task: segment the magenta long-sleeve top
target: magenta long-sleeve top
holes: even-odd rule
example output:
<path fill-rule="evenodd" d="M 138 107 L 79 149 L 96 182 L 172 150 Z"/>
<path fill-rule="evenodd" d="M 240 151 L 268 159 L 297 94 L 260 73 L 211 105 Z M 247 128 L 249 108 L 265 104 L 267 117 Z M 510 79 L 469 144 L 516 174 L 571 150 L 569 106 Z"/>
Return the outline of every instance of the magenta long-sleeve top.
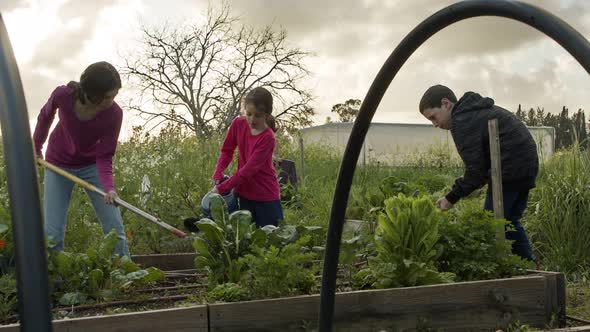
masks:
<path fill-rule="evenodd" d="M 230 178 L 217 186 L 219 192 L 223 193 L 235 189 L 240 196 L 250 200 L 263 201 L 271 201 L 280 199 L 280 189 L 275 168 L 272 161 L 272 157 L 276 142 L 274 132 L 269 128 L 257 135 L 252 135 L 247 121 L 245 117 L 239 116 L 233 120 L 224 141 L 213 178 L 215 180 L 222 180 L 224 171 L 232 160 L 235 149 L 238 148 L 238 169 Z"/>
<path fill-rule="evenodd" d="M 33 137 L 36 152 L 40 157 L 42 148 L 47 138 L 56 113 L 58 113 L 59 121 L 49 137 L 45 159 L 59 167 L 77 169 L 96 164 L 100 181 L 105 192 L 115 191 L 112 163 L 122 122 L 122 109 L 114 102 L 110 107 L 99 112 L 96 117 L 89 120 L 80 120 L 74 111 L 75 100 L 74 89 L 66 86 L 59 86 L 54 90 L 46 104 L 42 108 L 38 117 Z"/>

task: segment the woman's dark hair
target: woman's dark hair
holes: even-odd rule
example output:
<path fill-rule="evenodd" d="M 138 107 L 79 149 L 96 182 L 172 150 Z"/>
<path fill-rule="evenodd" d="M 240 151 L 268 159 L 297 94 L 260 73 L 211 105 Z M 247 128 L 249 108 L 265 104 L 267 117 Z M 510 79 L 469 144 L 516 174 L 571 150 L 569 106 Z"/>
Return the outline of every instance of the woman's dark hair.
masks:
<path fill-rule="evenodd" d="M 121 88 L 121 81 L 119 73 L 114 66 L 107 62 L 103 61 L 90 64 L 81 75 L 80 82 L 70 81 L 67 86 L 76 90 L 76 94 L 82 104 L 85 104 L 86 99 L 94 104 L 100 103 L 105 97 L 107 93 L 113 90 L 117 90 Z"/>
<path fill-rule="evenodd" d="M 275 118 L 272 116 L 273 106 L 273 99 L 272 95 L 269 91 L 262 87 L 256 87 L 248 92 L 243 99 L 243 105 L 251 104 L 255 107 L 257 111 L 266 113 L 268 115 L 267 117 L 266 124 L 275 132 L 277 131 Z"/>

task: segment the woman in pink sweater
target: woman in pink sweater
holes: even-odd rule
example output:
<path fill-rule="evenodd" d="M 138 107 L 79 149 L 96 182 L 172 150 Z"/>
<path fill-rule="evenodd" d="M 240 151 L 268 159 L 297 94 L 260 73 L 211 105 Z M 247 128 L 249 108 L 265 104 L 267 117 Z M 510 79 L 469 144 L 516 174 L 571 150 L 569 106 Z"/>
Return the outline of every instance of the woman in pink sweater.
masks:
<path fill-rule="evenodd" d="M 232 122 L 224 141 L 213 178 L 216 185 L 213 190 L 223 195 L 234 189 L 239 197 L 239 209 L 250 211 L 257 226 L 276 225 L 284 218 L 280 198 L 280 189 L 272 158 L 274 149 L 276 144 L 274 132 L 276 131 L 272 114 L 273 98 L 269 91 L 261 87 L 253 88 L 243 99 L 242 104 L 244 115 L 236 117 Z M 232 160 L 236 146 L 238 150 L 238 170 L 228 179 L 223 182 L 223 173 Z"/>
<path fill-rule="evenodd" d="M 39 114 L 33 138 L 37 157 L 42 158 L 42 149 L 57 112 L 59 119 L 49 138 L 45 160 L 96 186 L 108 194 L 104 199 L 94 192 L 87 191 L 105 233 L 115 229 L 118 235 L 118 241 L 115 253 L 121 256 L 130 256 L 120 211 L 113 201 L 117 196 L 114 185 L 112 163 L 122 122 L 122 109 L 113 101 L 122 85 L 119 74 L 112 65 L 106 62 L 98 62 L 88 66 L 82 74 L 79 82 L 71 82 L 66 86 L 60 86 L 55 89 Z M 53 249 L 63 250 L 67 212 L 74 183 L 50 170 L 45 170 L 44 189 L 44 203 L 45 231 Z"/>

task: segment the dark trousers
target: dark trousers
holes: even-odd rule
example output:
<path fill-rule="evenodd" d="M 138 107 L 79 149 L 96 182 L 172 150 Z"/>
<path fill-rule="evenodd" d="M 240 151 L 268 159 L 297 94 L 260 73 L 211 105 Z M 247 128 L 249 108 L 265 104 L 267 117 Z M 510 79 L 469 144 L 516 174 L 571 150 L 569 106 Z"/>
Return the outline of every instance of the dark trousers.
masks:
<path fill-rule="evenodd" d="M 504 218 L 509 221 L 510 221 L 514 229 L 505 232 L 506 239 L 514 241 L 512 245 L 512 253 L 520 256 L 525 259 L 532 261 L 535 261 L 530 243 L 525 230 L 520 221 L 521 218 L 527 206 L 529 190 L 522 190 L 524 191 L 511 192 L 503 191 Z M 493 211 L 492 191 L 489 185 L 484 205 L 485 210 Z"/>
<path fill-rule="evenodd" d="M 240 197 L 239 200 L 240 210 L 247 210 L 251 212 L 254 221 L 257 227 L 262 227 L 267 225 L 271 225 L 278 226 L 279 221 L 284 219 L 283 212 L 280 200 L 268 201 L 255 201 Z"/>

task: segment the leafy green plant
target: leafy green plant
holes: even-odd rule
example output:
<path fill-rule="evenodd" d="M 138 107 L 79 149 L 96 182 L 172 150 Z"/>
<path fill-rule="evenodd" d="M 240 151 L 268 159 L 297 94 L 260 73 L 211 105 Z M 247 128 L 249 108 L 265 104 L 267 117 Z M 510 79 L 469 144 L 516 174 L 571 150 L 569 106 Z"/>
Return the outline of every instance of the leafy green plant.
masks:
<path fill-rule="evenodd" d="M 17 308 L 17 295 L 16 280 L 15 275 L 11 273 L 7 273 L 0 276 L 0 319 L 5 320 L 15 312 Z"/>
<path fill-rule="evenodd" d="M 290 183 L 285 184 L 280 184 L 281 201 L 284 206 L 289 208 L 298 209 L 303 209 L 303 199 L 302 195 L 297 188 Z"/>
<path fill-rule="evenodd" d="M 272 245 L 268 248 L 262 247 L 253 247 L 253 253 L 245 255 L 241 260 L 247 268 L 247 273 L 243 278 L 241 282 L 250 292 L 252 298 L 272 298 L 286 296 L 291 296 L 311 293 L 314 289 L 315 285 L 314 270 L 312 263 L 315 254 L 308 252 L 306 253 L 302 251 L 302 245 L 305 245 L 309 240 L 309 235 L 293 243 L 288 244 L 282 248 L 278 248 Z"/>
<path fill-rule="evenodd" d="M 272 225 L 268 225 L 261 228 L 261 230 L 265 232 L 266 236 L 266 240 L 263 244 L 262 240 L 256 244 L 267 247 L 274 246 L 278 248 L 281 248 L 291 243 L 293 243 L 305 236 L 316 237 L 321 234 L 323 236 L 323 228 L 318 226 L 290 225 L 282 225 L 278 227 Z"/>
<path fill-rule="evenodd" d="M 542 263 L 547 269 L 568 273 L 575 273 L 590 263 L 590 223 L 586 222 L 590 219 L 590 150 L 580 151 L 580 147 L 576 146 L 570 150 L 560 152 L 553 156 L 541 169 L 537 182 L 537 187 L 531 192 L 527 212 L 523 219 L 534 243 L 535 248 L 542 259 Z"/>
<path fill-rule="evenodd" d="M 420 176 L 416 178 L 413 182 L 427 190 L 431 194 L 435 193 L 444 189 L 450 186 L 454 181 L 454 176 L 444 174 L 440 174 L 425 174 Z"/>
<path fill-rule="evenodd" d="M 71 253 L 59 251 L 49 250 L 48 267 L 49 277 L 53 295 L 61 305 L 73 305 L 83 303 L 88 299 L 102 300 L 115 298 L 121 291 L 128 290 L 135 285 L 148 284 L 164 279 L 164 274 L 161 270 L 152 267 L 142 270 L 126 256 L 122 258 L 113 255 L 117 240 L 117 233 L 113 230 L 106 236 L 98 248 L 92 246 L 83 253 Z"/>
<path fill-rule="evenodd" d="M 381 192 L 387 197 L 391 197 L 395 196 L 400 193 L 404 194 L 406 196 L 412 196 L 417 197 L 421 193 L 428 192 L 423 186 L 417 185 L 411 182 L 403 181 L 398 178 L 394 176 L 389 176 L 382 180 L 380 187 Z"/>
<path fill-rule="evenodd" d="M 237 259 L 251 252 L 257 247 L 265 247 L 273 246 L 279 248 L 296 241 L 303 235 L 312 235 L 321 231 L 321 227 L 316 226 L 290 225 L 283 225 L 279 227 L 270 225 L 257 229 L 252 220 L 251 212 L 244 210 L 236 211 L 228 215 L 226 203 L 220 195 L 214 194 L 210 196 L 212 219 L 204 218 L 196 223 L 200 231 L 192 244 L 198 255 L 194 262 L 197 268 L 204 269 L 209 273 L 209 282 L 212 287 L 218 284 L 229 282 L 238 283 L 243 271 L 243 263 Z"/>
<path fill-rule="evenodd" d="M 452 281 L 453 274 L 438 273 L 434 264 L 438 254 L 436 244 L 439 238 L 438 225 L 441 217 L 439 212 L 428 198 L 423 196 L 418 198 L 407 197 L 403 193 L 385 200 L 385 213 L 379 217 L 379 227 L 377 231 L 375 242 L 377 257 L 369 257 L 369 268 L 360 271 L 355 279 L 362 284 L 382 288 L 413 286 L 448 282 Z"/>
<path fill-rule="evenodd" d="M 3 204 L 0 204 L 0 274 L 12 273 L 15 269 L 14 245 L 12 239 L 12 230 L 11 219 L 9 210 L 4 207 Z"/>
<path fill-rule="evenodd" d="M 249 211 L 236 211 L 228 215 L 226 203 L 220 195 L 215 194 L 211 196 L 211 213 L 214 220 L 206 218 L 200 220 L 196 224 L 200 231 L 192 244 L 198 255 L 195 261 L 195 267 L 209 271 L 209 282 L 211 286 L 228 282 L 238 282 L 242 271 L 242 265 L 238 258 L 244 256 L 250 249 L 251 244 L 263 246 L 266 242 L 266 233 L 260 229 L 256 229 Z"/>
<path fill-rule="evenodd" d="M 479 280 L 508 277 L 521 273 L 526 268 L 533 268 L 532 264 L 511 253 L 511 240 L 497 240 L 495 236 L 498 229 L 502 230 L 510 223 L 503 219 L 495 219 L 491 211 L 484 211 L 477 200 L 465 200 L 460 206 L 445 213 L 445 217 L 439 225 L 439 232 L 441 236 L 437 243 L 443 247 L 442 253 L 436 263 L 439 270 L 455 273 L 459 280 Z"/>
<path fill-rule="evenodd" d="M 206 297 L 209 302 L 236 302 L 249 300 L 248 291 L 238 284 L 229 282 L 228 283 L 220 284 L 207 293 Z"/>

